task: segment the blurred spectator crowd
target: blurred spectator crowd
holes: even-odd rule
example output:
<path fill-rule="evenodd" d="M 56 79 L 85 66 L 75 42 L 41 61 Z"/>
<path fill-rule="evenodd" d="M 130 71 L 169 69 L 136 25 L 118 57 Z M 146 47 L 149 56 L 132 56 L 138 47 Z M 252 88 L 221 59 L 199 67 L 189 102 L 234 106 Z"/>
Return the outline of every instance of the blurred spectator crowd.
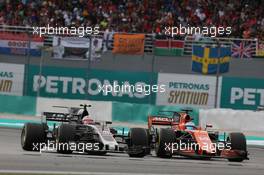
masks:
<path fill-rule="evenodd" d="M 215 26 L 232 27 L 232 37 L 257 38 L 264 40 L 264 0 L 0 0 L 0 25 L 27 26 L 47 26 L 48 23 L 52 26 L 85 26 L 99 26 L 101 30 L 106 30 L 123 32 L 152 33 L 163 33 L 165 26 L 178 26 L 181 24 L 185 26 L 206 27 Z"/>

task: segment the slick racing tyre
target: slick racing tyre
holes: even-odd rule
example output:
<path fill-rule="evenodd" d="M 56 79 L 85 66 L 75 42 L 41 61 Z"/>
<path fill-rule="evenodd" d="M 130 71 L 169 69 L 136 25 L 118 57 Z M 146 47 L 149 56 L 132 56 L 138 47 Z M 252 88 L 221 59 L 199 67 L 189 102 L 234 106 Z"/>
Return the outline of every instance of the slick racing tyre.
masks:
<path fill-rule="evenodd" d="M 145 149 L 149 147 L 148 142 L 148 135 L 146 129 L 142 128 L 131 128 L 129 132 L 129 144 L 128 142 L 129 149 L 132 149 L 132 151 L 129 151 L 129 156 L 132 157 L 143 157 L 148 153 Z M 133 149 L 138 149 L 135 151 L 133 151 Z"/>
<path fill-rule="evenodd" d="M 70 141 L 73 141 L 75 136 L 75 125 L 67 124 L 63 124 L 59 126 L 58 129 L 56 138 L 57 150 L 58 153 L 66 154 L 70 154 L 74 151 L 72 149 L 71 151 Z"/>
<path fill-rule="evenodd" d="M 151 137 L 149 129 L 146 129 L 148 141 L 148 144 L 149 146 L 152 140 L 152 135 Z M 151 148 L 150 147 L 146 150 L 145 154 L 146 152 L 146 155 L 150 155 L 151 153 Z"/>
<path fill-rule="evenodd" d="M 166 145 L 170 145 L 175 142 L 175 133 L 172 129 L 168 128 L 161 128 L 159 131 L 158 135 L 158 139 L 156 145 L 155 151 L 157 156 L 163 158 L 171 158 L 173 153 L 172 152 L 171 150 L 166 150 L 168 149 Z"/>
<path fill-rule="evenodd" d="M 31 123 L 27 123 L 23 126 L 21 134 L 21 145 L 24 150 L 31 151 L 40 151 L 40 148 L 41 144 L 45 144 L 46 138 L 45 128 L 43 124 Z"/>
<path fill-rule="evenodd" d="M 247 152 L 247 148 L 245 135 L 242 133 L 230 133 L 228 138 L 227 139 L 227 143 L 228 141 L 231 145 L 231 150 L 236 150 L 245 151 L 245 153 Z M 246 154 L 245 157 L 237 158 L 232 158 L 228 159 L 229 161 L 234 162 L 241 162 L 246 158 Z"/>

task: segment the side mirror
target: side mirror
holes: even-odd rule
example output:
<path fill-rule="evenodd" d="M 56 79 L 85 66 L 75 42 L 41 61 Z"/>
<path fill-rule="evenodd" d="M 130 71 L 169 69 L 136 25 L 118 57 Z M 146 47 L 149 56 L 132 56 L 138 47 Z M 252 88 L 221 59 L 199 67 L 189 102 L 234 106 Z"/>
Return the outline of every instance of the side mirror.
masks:
<path fill-rule="evenodd" d="M 91 105 L 84 104 L 80 104 L 81 107 L 91 107 Z"/>
<path fill-rule="evenodd" d="M 113 123 L 110 121 L 106 121 L 106 125 L 111 124 Z"/>

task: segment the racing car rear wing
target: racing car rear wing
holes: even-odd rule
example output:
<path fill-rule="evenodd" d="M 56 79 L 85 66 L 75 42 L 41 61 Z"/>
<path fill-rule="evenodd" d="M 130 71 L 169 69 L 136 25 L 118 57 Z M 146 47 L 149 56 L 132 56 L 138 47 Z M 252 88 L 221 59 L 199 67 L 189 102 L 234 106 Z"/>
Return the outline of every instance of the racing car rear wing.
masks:
<path fill-rule="evenodd" d="M 173 118 L 161 116 L 149 116 L 148 119 L 148 128 L 151 128 L 151 126 L 156 125 L 171 125 L 169 126 L 177 124 Z"/>
<path fill-rule="evenodd" d="M 45 116 L 47 122 L 48 121 L 54 121 L 63 122 L 78 121 L 80 116 L 78 115 L 71 115 L 67 113 L 63 113 L 51 112 L 44 112 L 43 111 L 42 116 Z"/>

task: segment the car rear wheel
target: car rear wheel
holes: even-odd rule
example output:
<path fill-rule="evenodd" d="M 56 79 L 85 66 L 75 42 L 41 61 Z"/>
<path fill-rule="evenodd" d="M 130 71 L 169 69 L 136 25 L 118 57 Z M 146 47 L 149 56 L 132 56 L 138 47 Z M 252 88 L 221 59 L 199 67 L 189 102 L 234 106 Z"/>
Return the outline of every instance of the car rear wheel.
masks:
<path fill-rule="evenodd" d="M 163 158 L 171 158 L 173 153 L 172 152 L 170 149 L 169 151 L 167 146 L 170 145 L 169 148 L 171 148 L 171 146 L 175 141 L 175 133 L 172 129 L 168 128 L 161 128 L 159 131 L 158 135 L 158 139 L 156 145 L 156 150 L 155 148 L 156 154 L 157 156 Z"/>
<path fill-rule="evenodd" d="M 227 139 L 227 143 L 228 141 L 231 145 L 229 146 L 231 146 L 231 150 L 236 150 L 245 151 L 245 153 L 247 152 L 247 148 L 245 135 L 242 133 L 230 133 L 228 138 Z M 245 156 L 245 157 L 237 158 L 233 158 L 227 159 L 231 162 L 241 162 L 245 159 L 246 155 Z"/>
<path fill-rule="evenodd" d="M 75 133 L 75 125 L 67 124 L 63 124 L 58 127 L 57 137 L 56 135 L 57 152 L 60 153 L 66 154 L 70 154 L 74 151 L 71 148 L 70 141 L 74 141 Z"/>
<path fill-rule="evenodd" d="M 148 134 L 146 129 L 142 128 L 131 128 L 129 132 L 129 144 L 128 142 L 129 149 L 139 149 L 139 152 L 138 150 L 134 152 L 135 151 L 129 151 L 129 156 L 132 157 L 144 157 L 148 152 L 146 148 L 149 147 L 148 142 Z"/>
<path fill-rule="evenodd" d="M 45 144 L 46 138 L 45 140 L 46 136 L 44 125 L 35 123 L 27 123 L 23 126 L 21 134 L 21 145 L 24 150 L 31 151 L 39 151 L 42 143 Z"/>
<path fill-rule="evenodd" d="M 149 129 L 146 129 L 148 141 L 148 144 L 149 146 L 152 141 L 152 137 L 150 133 Z M 151 153 L 151 148 L 150 148 L 146 150 L 146 155 L 150 155 Z"/>

